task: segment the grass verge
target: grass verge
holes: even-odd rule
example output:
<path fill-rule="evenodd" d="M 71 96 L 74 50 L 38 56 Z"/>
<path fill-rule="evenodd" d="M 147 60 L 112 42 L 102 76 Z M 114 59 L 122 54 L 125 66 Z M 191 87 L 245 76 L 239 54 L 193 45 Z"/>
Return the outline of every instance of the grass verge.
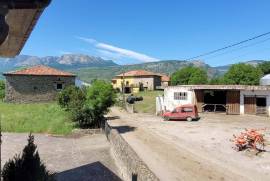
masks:
<path fill-rule="evenodd" d="M 149 113 L 154 114 L 156 111 L 156 97 L 163 94 L 163 91 L 142 91 L 144 92 L 140 92 L 133 95 L 137 96 L 141 96 L 143 97 L 143 101 L 136 102 L 135 105 L 135 110 L 138 112 L 145 113 Z"/>
<path fill-rule="evenodd" d="M 69 118 L 68 113 L 63 110 L 55 103 L 43 103 L 21 104 L 16 104 L 0 102 L 0 109 L 2 132 L 28 132 L 41 133 L 58 134 L 63 135 L 71 133 L 73 127 L 73 123 Z"/>

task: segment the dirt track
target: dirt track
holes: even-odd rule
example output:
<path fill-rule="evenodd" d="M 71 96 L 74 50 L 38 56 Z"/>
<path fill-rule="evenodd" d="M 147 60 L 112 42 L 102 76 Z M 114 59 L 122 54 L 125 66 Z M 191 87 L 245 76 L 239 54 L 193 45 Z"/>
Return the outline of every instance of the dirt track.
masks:
<path fill-rule="evenodd" d="M 267 127 L 266 138 L 270 139 L 270 119 L 268 118 L 253 116 L 231 116 L 211 114 L 203 114 L 201 120 L 197 122 L 173 122 L 175 121 L 165 122 L 159 117 L 147 114 L 129 114 L 114 107 L 109 116 L 119 116 L 121 117 L 110 121 L 112 125 L 119 126 L 126 126 L 136 129 L 131 129 L 122 133 L 122 135 L 129 143 L 138 154 L 147 164 L 152 171 L 162 180 L 186 180 L 190 181 L 195 180 L 270 180 L 270 152 L 261 153 L 257 156 L 252 152 L 237 152 L 232 149 L 233 144 L 229 141 L 233 134 L 237 134 L 245 128 L 262 128 Z M 268 145 L 266 149 L 270 150 Z"/>

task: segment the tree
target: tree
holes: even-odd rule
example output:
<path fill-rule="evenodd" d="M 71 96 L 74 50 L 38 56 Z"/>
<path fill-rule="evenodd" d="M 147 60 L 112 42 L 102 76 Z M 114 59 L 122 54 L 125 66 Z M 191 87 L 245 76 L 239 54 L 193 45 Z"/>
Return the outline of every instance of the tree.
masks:
<path fill-rule="evenodd" d="M 260 78 L 262 77 L 263 73 L 260 68 L 247 64 L 239 63 L 240 64 L 236 64 L 232 65 L 228 71 L 224 76 L 224 83 L 228 84 L 247 85 L 258 85 L 259 83 Z"/>
<path fill-rule="evenodd" d="M 269 74 L 270 74 L 270 61 L 265 61 L 265 62 L 258 64 L 258 68 L 260 68 L 264 75 Z"/>
<path fill-rule="evenodd" d="M 219 85 L 224 84 L 224 80 L 223 76 L 217 76 L 219 77 L 215 77 L 210 80 L 209 79 L 209 84 L 212 85 Z"/>
<path fill-rule="evenodd" d="M 21 156 L 19 155 L 15 155 L 14 158 L 5 163 L 2 173 L 3 181 L 53 181 L 55 180 L 54 175 L 47 170 L 45 165 L 44 164 L 40 159 L 39 154 L 37 150 L 37 146 L 34 143 L 34 137 L 30 132 L 28 140 L 28 143 L 23 150 L 23 152 Z"/>
<path fill-rule="evenodd" d="M 188 66 L 188 67 L 183 68 L 177 71 L 172 74 L 171 79 L 172 85 L 186 85 L 191 84 L 206 84 L 207 82 L 207 74 L 205 70 L 197 67 Z"/>

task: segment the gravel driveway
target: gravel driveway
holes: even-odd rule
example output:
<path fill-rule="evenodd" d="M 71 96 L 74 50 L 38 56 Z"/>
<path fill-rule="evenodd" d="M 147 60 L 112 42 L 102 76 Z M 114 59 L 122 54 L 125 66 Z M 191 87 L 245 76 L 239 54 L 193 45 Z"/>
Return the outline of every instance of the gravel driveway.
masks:
<path fill-rule="evenodd" d="M 154 173 L 162 180 L 180 180 L 195 181 L 199 180 L 203 181 L 220 180 L 241 180 L 245 181 L 250 180 L 270 181 L 270 117 L 230 115 L 220 114 L 201 114 L 201 120 L 191 122 L 183 121 L 163 121 L 162 118 L 154 115 L 140 113 L 130 114 L 115 107 L 111 109 L 110 117 L 114 117 L 118 116 L 119 118 L 110 121 L 111 126 L 117 127 L 122 126 L 134 128 L 132 130 L 123 132 L 122 135 L 125 139 L 145 162 Z M 233 134 L 238 134 L 246 128 L 266 128 L 265 135 L 267 141 L 266 152 L 260 153 L 256 156 L 254 151 L 248 151 L 238 152 L 232 149 L 233 143 L 229 140 L 233 138 Z"/>
<path fill-rule="evenodd" d="M 35 143 L 37 144 L 41 159 L 43 160 L 50 171 L 57 172 L 57 180 L 62 181 L 83 181 L 98 180 L 98 181 L 121 180 L 118 176 L 118 171 L 114 161 L 111 156 L 110 151 L 110 146 L 106 139 L 106 137 L 102 134 L 89 135 L 73 137 L 55 137 L 42 134 L 34 134 L 35 138 Z M 28 134 L 10 133 L 3 133 L 2 154 L 2 167 L 8 159 L 21 152 L 23 148 L 27 143 Z"/>

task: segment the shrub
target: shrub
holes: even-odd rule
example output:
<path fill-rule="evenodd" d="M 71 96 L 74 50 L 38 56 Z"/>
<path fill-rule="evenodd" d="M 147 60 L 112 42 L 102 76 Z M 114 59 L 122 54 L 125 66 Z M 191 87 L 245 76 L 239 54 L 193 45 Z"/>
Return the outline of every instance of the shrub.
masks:
<path fill-rule="evenodd" d="M 85 105 L 80 109 L 74 110 L 73 108 L 72 114 L 76 120 L 80 127 L 101 127 L 102 122 L 104 119 L 104 114 L 105 114 L 109 111 L 109 107 L 110 107 L 115 104 L 116 100 L 116 94 L 111 84 L 105 81 L 101 80 L 97 80 L 92 83 L 91 87 L 88 87 L 86 95 Z"/>
<path fill-rule="evenodd" d="M 3 181 L 54 181 L 54 174 L 50 173 L 40 159 L 39 154 L 37 150 L 37 146 L 34 143 L 34 137 L 30 132 L 28 140 L 28 143 L 23 150 L 23 152 L 21 156 L 19 155 L 15 155 L 14 158 L 5 163 L 2 173 Z"/>
<path fill-rule="evenodd" d="M 71 118 L 74 122 L 76 122 L 79 127 L 84 128 L 98 128 L 102 126 L 102 121 L 104 120 L 104 116 L 108 111 L 110 106 L 116 103 L 116 94 L 111 84 L 105 81 L 99 80 L 95 80 L 90 87 L 88 87 L 82 90 L 73 86 L 65 89 L 60 93 L 58 98 L 58 102 L 62 108 L 65 108 L 65 110 L 70 112 Z"/>
<path fill-rule="evenodd" d="M 106 114 L 109 110 L 108 108 L 112 106 L 116 101 L 116 94 L 111 84 L 105 81 L 101 80 L 96 80 L 92 85 L 92 86 L 88 88 L 86 98 L 86 106 L 98 112 L 102 115 Z"/>
<path fill-rule="evenodd" d="M 4 99 L 5 95 L 5 82 L 2 80 L 0 80 L 0 100 Z"/>
<path fill-rule="evenodd" d="M 85 88 L 83 89 L 77 88 L 79 87 L 72 86 L 68 86 L 58 94 L 58 102 L 61 107 L 67 109 L 65 110 L 69 110 L 75 108 L 82 107 L 86 98 Z"/>

